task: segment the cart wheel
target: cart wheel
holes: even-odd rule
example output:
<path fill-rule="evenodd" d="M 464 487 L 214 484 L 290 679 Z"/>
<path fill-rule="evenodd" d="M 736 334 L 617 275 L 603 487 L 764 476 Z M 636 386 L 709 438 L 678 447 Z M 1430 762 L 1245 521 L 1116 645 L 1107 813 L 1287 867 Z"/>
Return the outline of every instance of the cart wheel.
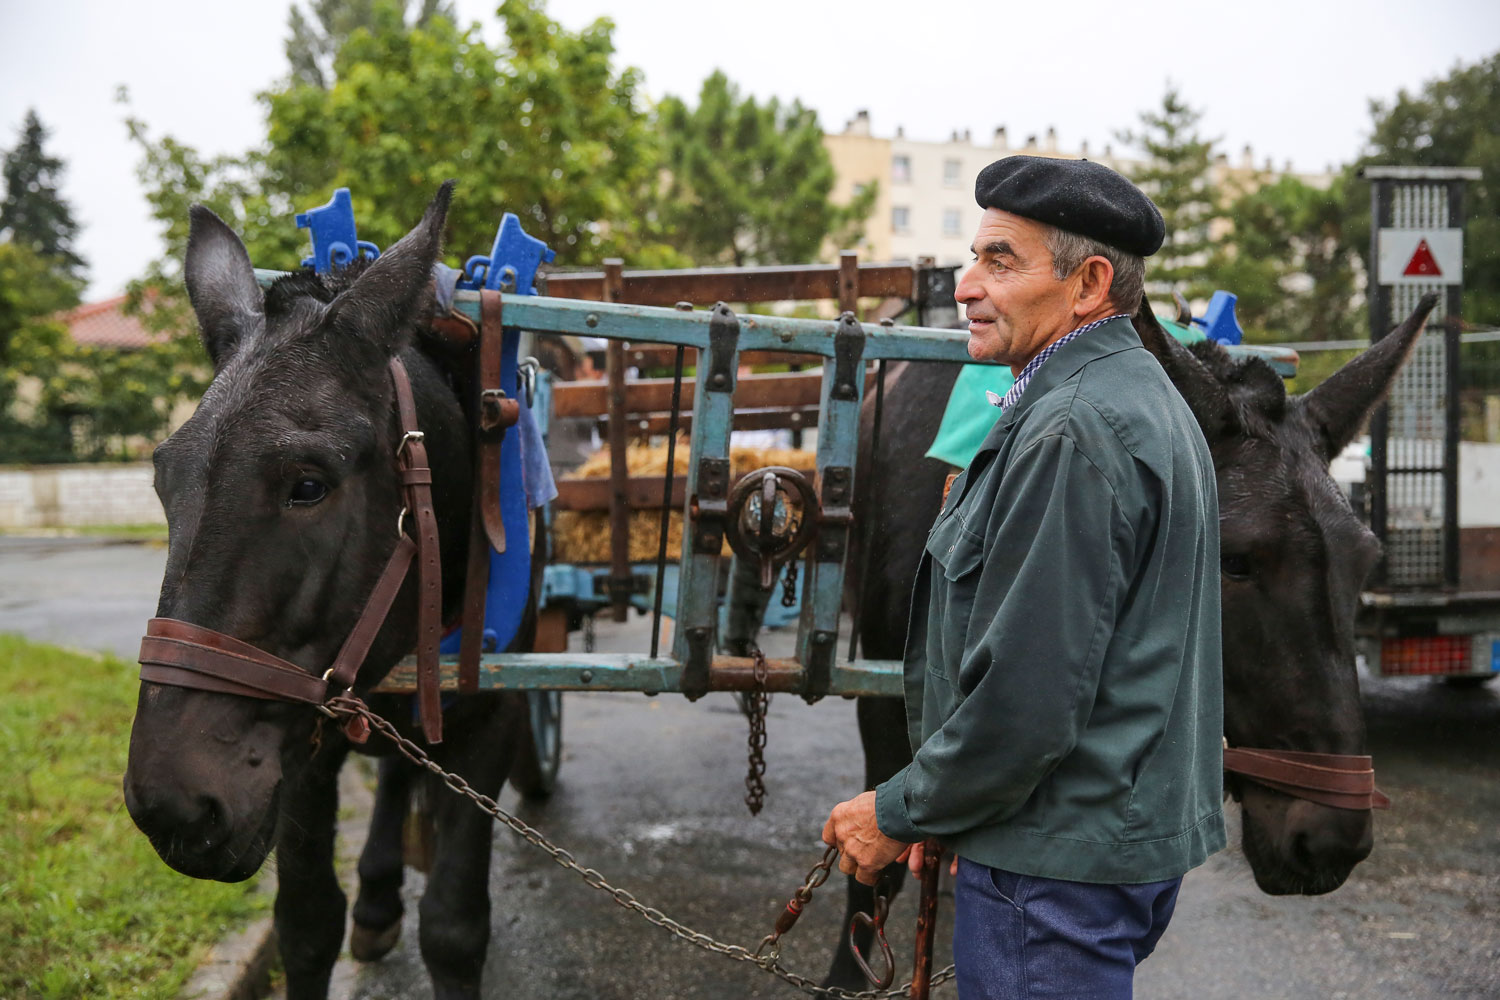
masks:
<path fill-rule="evenodd" d="M 529 732 L 524 740 L 519 757 L 510 779 L 511 783 L 524 798 L 532 800 L 546 800 L 554 790 L 561 757 L 561 736 L 562 720 L 561 691 L 532 691 L 527 693 L 529 712 Z"/>

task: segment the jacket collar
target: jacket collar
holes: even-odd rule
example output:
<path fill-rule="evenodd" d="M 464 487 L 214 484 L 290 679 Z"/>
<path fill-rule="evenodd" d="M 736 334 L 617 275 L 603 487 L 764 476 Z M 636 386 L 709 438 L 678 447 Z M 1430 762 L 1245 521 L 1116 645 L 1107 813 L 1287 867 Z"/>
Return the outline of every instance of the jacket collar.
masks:
<path fill-rule="evenodd" d="M 1128 317 L 1118 317 L 1063 345 L 1036 371 L 1019 400 L 1002 414 L 981 446 L 981 451 L 999 448 L 1012 426 L 1027 409 L 1043 396 L 1067 380 L 1092 361 L 1133 348 L 1142 348 L 1142 342 Z"/>

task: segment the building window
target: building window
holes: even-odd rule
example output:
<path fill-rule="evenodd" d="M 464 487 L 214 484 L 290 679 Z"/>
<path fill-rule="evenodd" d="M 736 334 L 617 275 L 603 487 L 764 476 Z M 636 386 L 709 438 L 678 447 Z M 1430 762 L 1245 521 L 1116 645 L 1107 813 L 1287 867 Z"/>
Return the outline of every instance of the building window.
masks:
<path fill-rule="evenodd" d="M 909 208 L 905 206 L 894 206 L 892 209 L 892 228 L 894 233 L 901 234 L 909 233 L 910 228 L 910 215 Z"/>
<path fill-rule="evenodd" d="M 905 155 L 897 155 L 892 157 L 892 183 L 904 184 L 911 182 L 911 169 L 910 158 Z"/>
<path fill-rule="evenodd" d="M 958 187 L 961 183 L 961 161 L 957 159 L 945 159 L 944 163 L 943 180 L 944 185 L 950 187 Z"/>
<path fill-rule="evenodd" d="M 962 217 L 959 209 L 944 209 L 943 216 L 942 232 L 944 237 L 954 237 L 961 236 Z"/>

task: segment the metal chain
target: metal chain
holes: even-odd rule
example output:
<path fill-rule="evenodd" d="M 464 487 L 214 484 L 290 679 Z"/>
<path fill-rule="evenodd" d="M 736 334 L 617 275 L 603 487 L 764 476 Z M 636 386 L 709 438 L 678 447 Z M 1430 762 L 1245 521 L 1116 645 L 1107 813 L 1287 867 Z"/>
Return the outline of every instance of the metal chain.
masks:
<path fill-rule="evenodd" d="M 748 770 L 745 782 L 747 789 L 745 800 L 752 817 L 761 811 L 765 797 L 764 775 L 766 770 L 764 751 L 767 740 L 765 721 L 770 697 L 765 688 L 769 672 L 764 654 L 758 646 L 752 644 L 750 651 L 754 660 L 754 674 L 755 688 L 744 696 L 744 708 L 749 721 L 748 750 Z"/>
<path fill-rule="evenodd" d="M 525 822 L 501 809 L 495 800 L 473 789 L 462 777 L 444 770 L 419 746 L 399 734 L 391 723 L 371 711 L 360 699 L 342 694 L 322 706 L 327 713 L 350 720 L 360 717 L 392 742 L 405 757 L 443 781 L 448 788 L 472 801 L 479 808 L 550 857 L 556 864 L 578 875 L 588 886 L 608 894 L 614 902 L 675 936 L 705 950 L 738 961 L 753 964 L 810 995 L 832 997 L 841 1000 L 882 1000 L 910 996 L 910 982 L 896 989 L 857 991 L 818 986 L 811 980 L 779 965 L 779 949 L 762 957 L 742 946 L 726 943 L 691 928 L 640 902 L 632 893 L 609 883 L 597 870 L 580 865 L 570 852 L 557 846 Z M 929 982 L 935 986 L 955 977 L 952 964 L 936 973 Z M 822 866 L 826 879 L 827 868 L 821 863 L 814 868 L 803 888 L 810 899 L 813 877 Z"/>
<path fill-rule="evenodd" d="M 783 592 L 781 601 L 782 607 L 789 608 L 796 606 L 797 572 L 797 561 L 795 556 L 787 563 L 783 584 Z"/>
<path fill-rule="evenodd" d="M 593 614 L 588 614 L 584 616 L 583 626 L 584 640 L 584 651 L 588 653 L 594 653 L 596 644 L 595 625 L 595 619 Z"/>

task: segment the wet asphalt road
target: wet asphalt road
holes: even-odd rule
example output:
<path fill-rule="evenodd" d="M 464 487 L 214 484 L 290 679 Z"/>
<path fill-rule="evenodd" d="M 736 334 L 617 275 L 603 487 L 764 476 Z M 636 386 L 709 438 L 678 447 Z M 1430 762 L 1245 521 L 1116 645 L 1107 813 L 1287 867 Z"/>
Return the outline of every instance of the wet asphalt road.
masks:
<path fill-rule="evenodd" d="M 1272 898 L 1259 893 L 1237 848 L 1225 851 L 1188 877 L 1172 928 L 1136 978 L 1142 999 L 1500 997 L 1500 687 L 1460 691 L 1422 681 L 1367 681 L 1365 699 L 1377 772 L 1396 805 L 1377 817 L 1375 852 L 1343 889 L 1322 898 Z M 821 850 L 816 837 L 832 802 L 858 792 L 862 773 L 852 703 L 838 700 L 812 707 L 779 695 L 770 708 L 766 809 L 751 819 L 742 804 L 745 724 L 728 696 L 713 695 L 694 705 L 674 696 L 569 693 L 564 700 L 564 759 L 558 792 L 545 806 L 519 805 L 509 790 L 501 801 L 618 884 L 685 923 L 732 942 L 755 943 Z M 752 968 L 697 951 L 647 925 L 504 831 L 498 831 L 492 875 L 493 934 L 486 974 L 486 998 L 768 997 L 798 995 Z M 165 551 L 151 546 L 0 538 L 0 630 L 132 656 L 154 604 Z M 389 958 L 369 968 L 342 963 L 333 995 L 365 999 L 430 996 L 410 917 L 402 941 Z M 830 881 L 787 940 L 783 959 L 798 971 L 821 973 L 842 917 L 842 889 Z M 915 893 L 904 893 L 891 914 L 893 946 L 904 961 L 909 954 Z M 643 647 L 645 631 L 635 619 L 624 628 L 600 624 L 600 649 Z M 408 875 L 408 914 L 414 917 L 422 876 Z M 939 929 L 940 957 L 946 963 L 948 925 Z"/>

